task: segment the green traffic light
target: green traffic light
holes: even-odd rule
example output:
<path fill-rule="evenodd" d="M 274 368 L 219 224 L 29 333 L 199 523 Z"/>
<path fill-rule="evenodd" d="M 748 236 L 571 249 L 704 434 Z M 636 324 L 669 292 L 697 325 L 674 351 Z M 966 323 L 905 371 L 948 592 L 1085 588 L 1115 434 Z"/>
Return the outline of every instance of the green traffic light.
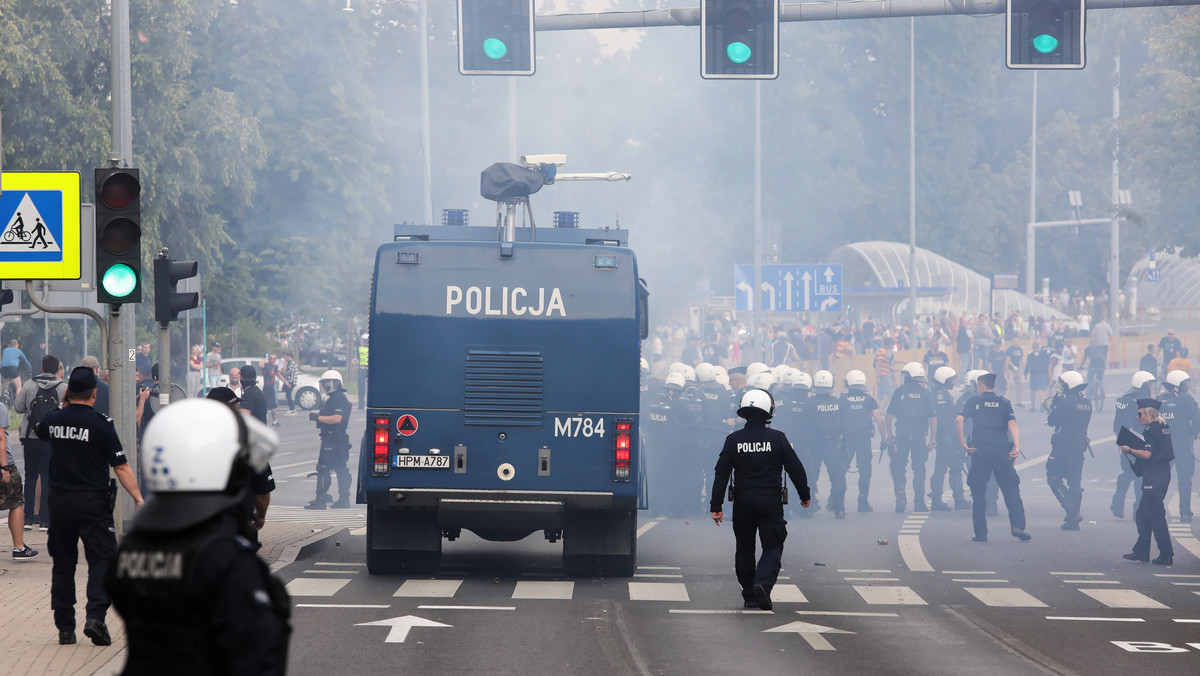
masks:
<path fill-rule="evenodd" d="M 741 64 L 746 62 L 751 58 L 752 54 L 751 48 L 743 42 L 734 41 L 728 45 L 726 51 L 728 58 L 735 63 Z"/>
<path fill-rule="evenodd" d="M 1033 47 L 1039 52 L 1043 54 L 1047 54 L 1052 52 L 1058 47 L 1059 43 L 1058 39 L 1048 34 L 1042 34 L 1033 38 L 1032 43 Z"/>
<path fill-rule="evenodd" d="M 125 264 L 117 263 L 104 272 L 101 282 L 104 292 L 115 298 L 123 298 L 130 295 L 135 290 L 137 283 L 137 275 L 131 267 Z"/>
<path fill-rule="evenodd" d="M 495 38 L 487 38 L 483 43 L 483 51 L 486 56 L 492 59 L 502 59 L 507 53 L 507 47 L 503 41 Z"/>

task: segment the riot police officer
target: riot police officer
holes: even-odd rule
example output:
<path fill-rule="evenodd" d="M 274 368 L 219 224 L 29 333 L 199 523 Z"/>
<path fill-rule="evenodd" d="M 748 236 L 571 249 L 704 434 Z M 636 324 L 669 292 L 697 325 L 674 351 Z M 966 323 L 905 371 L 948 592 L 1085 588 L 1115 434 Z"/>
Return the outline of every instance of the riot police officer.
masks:
<path fill-rule="evenodd" d="M 82 540 L 88 566 L 86 619 L 83 633 L 96 645 L 111 645 L 111 638 L 104 619 L 111 602 L 104 588 L 105 573 L 116 551 L 113 515 L 115 488 L 110 485 L 109 468 L 113 469 L 120 484 L 138 507 L 143 501 L 134 473 L 128 463 L 111 419 L 93 409 L 98 379 L 90 368 L 78 367 L 72 370 L 64 398 L 64 408 L 48 412 L 33 430 L 38 438 L 51 444 L 51 460 L 49 469 L 50 521 L 47 547 L 53 560 L 51 587 L 51 604 L 60 644 L 75 644 L 75 573 L 78 560 L 78 542 Z"/>
<path fill-rule="evenodd" d="M 335 508 L 349 508 L 350 475 L 347 465 L 350 447 L 347 429 L 352 408 L 343 388 L 342 377 L 338 371 L 331 369 L 321 375 L 319 383 L 326 396 L 320 412 L 309 413 L 310 420 L 316 422 L 320 435 L 320 448 L 316 467 L 317 477 L 315 499 L 306 505 L 305 509 L 325 509 L 330 498 L 329 492 L 332 482 L 330 473 L 337 473 L 339 499 L 331 505 Z"/>
<path fill-rule="evenodd" d="M 1122 454 L 1137 458 L 1133 463 L 1133 473 L 1139 477 L 1143 490 L 1141 501 L 1135 515 L 1138 537 L 1131 553 L 1122 556 L 1128 560 L 1144 562 L 1149 560 L 1151 534 L 1157 544 L 1160 555 L 1151 562 L 1158 565 L 1173 565 L 1173 547 L 1166 519 L 1164 500 L 1170 481 L 1170 462 L 1174 457 L 1171 431 L 1158 414 L 1162 403 L 1152 398 L 1136 399 L 1137 417 L 1145 426 L 1143 436 L 1145 448 L 1133 448 L 1127 445 L 1120 445 Z"/>
<path fill-rule="evenodd" d="M 1014 466 L 1015 460 L 1020 454 L 1020 437 L 1011 402 L 994 393 L 996 374 L 984 373 L 976 379 L 977 397 L 969 401 L 964 409 L 955 419 L 960 444 L 972 457 L 967 483 L 972 493 L 974 533 L 973 542 L 986 542 L 988 529 L 984 504 L 986 487 L 989 477 L 994 476 L 1005 501 L 1009 516 L 1012 536 L 1026 542 L 1032 538 L 1024 529 L 1026 525 L 1025 513 L 1019 490 L 1019 479 Z M 968 418 L 973 422 L 972 444 L 968 445 L 964 432 L 963 424 Z"/>
<path fill-rule="evenodd" d="M 941 366 L 934 371 L 932 392 L 937 423 L 937 434 L 934 470 L 930 478 L 930 508 L 934 511 L 950 511 L 952 507 L 943 500 L 943 481 L 948 476 L 948 481 L 954 500 L 954 509 L 966 509 L 970 503 L 964 497 L 963 482 L 964 457 L 956 437 L 955 419 L 960 407 L 956 407 L 952 391 L 957 373 L 950 366 Z"/>
<path fill-rule="evenodd" d="M 987 372 L 979 369 L 973 369 L 968 371 L 965 377 L 963 391 L 955 403 L 955 407 L 958 412 L 965 410 L 972 400 L 978 397 L 977 388 L 977 377 Z M 994 516 L 998 514 L 997 506 L 999 493 L 994 477 L 989 479 L 985 492 L 986 504 L 986 516 Z M 971 443 L 973 422 L 969 419 L 965 419 L 963 427 L 965 438 Z M 964 467 L 969 467 L 971 457 L 966 454 Z M 969 509 L 973 507 L 969 500 L 963 508 Z M 961 452 L 961 445 L 956 448 Z"/>
<path fill-rule="evenodd" d="M 886 420 L 888 441 L 894 441 L 890 465 L 895 491 L 895 511 L 900 514 L 906 511 L 907 504 L 905 490 L 906 471 L 908 462 L 911 456 L 913 468 L 914 512 L 929 511 L 924 501 L 926 466 L 929 450 L 928 433 L 936 440 L 936 421 L 932 395 L 925 388 L 925 368 L 920 362 L 910 362 L 902 368 L 903 382 L 896 390 L 888 404 Z"/>
<path fill-rule="evenodd" d="M 1174 462 L 1178 483 L 1180 523 L 1188 523 L 1192 521 L 1191 501 L 1192 481 L 1195 471 L 1195 458 L 1192 444 L 1200 431 L 1200 408 L 1189 392 L 1190 377 L 1185 371 L 1173 370 L 1167 374 L 1163 384 L 1162 405 L 1160 409 L 1160 418 L 1170 427 L 1175 458 Z"/>
<path fill-rule="evenodd" d="M 809 507 L 810 493 L 806 473 L 785 433 L 767 427 L 775 408 L 774 398 L 766 390 L 750 389 L 743 396 L 737 414 L 747 421 L 743 428 L 727 436 L 715 467 L 710 502 L 711 517 L 718 526 L 723 522 L 723 503 L 731 475 L 734 481 L 730 496 L 734 506 L 732 521 L 736 540 L 735 572 L 742 591 L 744 606 L 769 610 L 773 607 L 770 595 L 780 569 L 784 542 L 787 536 L 786 522 L 783 517 L 783 506 L 786 487 L 782 482 L 781 472 L 785 470 L 796 489 L 802 506 Z M 755 564 L 756 535 L 762 542 L 762 555 Z"/>
<path fill-rule="evenodd" d="M 812 467 L 813 463 L 805 424 L 806 414 L 812 392 L 812 376 L 798 369 L 790 368 L 776 394 L 777 405 L 772 421 L 772 426 L 786 434 L 802 464 L 806 467 Z M 810 487 L 810 507 L 801 510 L 790 504 L 785 511 L 788 517 L 811 518 L 820 508 L 815 493 L 815 487 Z"/>
<path fill-rule="evenodd" d="M 134 517 L 132 530 L 123 538 L 105 582 L 126 627 L 128 651 L 124 674 L 170 673 L 183 667 L 188 673 L 285 674 L 291 608 L 282 583 L 271 576 L 265 563 L 255 555 L 253 545 L 238 534 L 248 518 L 244 500 L 252 474 L 265 468 L 279 441 L 275 432 L 252 417 L 240 415 L 223 403 L 206 399 L 188 399 L 163 408 L 150 423 L 142 440 L 147 451 L 145 481 L 153 495 Z"/>
<path fill-rule="evenodd" d="M 855 462 L 858 475 L 858 512 L 869 512 L 873 511 L 869 501 L 869 492 L 872 473 L 872 463 L 873 457 L 871 440 L 874 436 L 877 427 L 882 437 L 884 427 L 883 420 L 877 401 L 867 390 L 867 381 L 865 373 L 860 370 L 851 370 L 846 375 L 844 381 L 846 389 L 841 396 L 842 415 L 841 426 L 843 448 L 847 464 L 852 458 Z"/>
<path fill-rule="evenodd" d="M 682 501 L 675 468 L 685 461 L 679 448 L 680 432 L 674 409 L 676 397 L 682 393 L 686 381 L 681 371 L 667 374 L 663 387 L 655 394 L 655 401 L 649 408 L 644 429 L 647 439 L 648 478 L 653 488 L 650 493 L 653 508 L 658 516 L 676 516 L 682 513 Z"/>
<path fill-rule="evenodd" d="M 1092 413 L 1092 405 L 1084 393 L 1087 385 L 1082 375 L 1075 371 L 1064 371 L 1059 378 L 1057 386 L 1058 391 L 1051 401 L 1047 424 L 1056 429 L 1051 438 L 1051 450 L 1046 465 L 1047 485 L 1067 514 L 1061 528 L 1065 530 L 1078 530 L 1083 519 L 1080 513 L 1083 489 L 1081 484 L 1085 450 L 1089 449 L 1087 431 Z"/>
<path fill-rule="evenodd" d="M 821 467 L 823 463 L 828 474 L 830 490 L 825 506 L 834 512 L 835 518 L 842 520 L 845 516 L 846 475 L 848 468 L 848 459 L 842 444 L 842 424 L 841 401 L 833 396 L 834 380 L 832 373 L 823 369 L 813 375 L 813 393 L 808 402 L 802 424 L 807 435 L 807 442 L 812 459 L 810 486 L 815 487 L 819 482 Z"/>
<path fill-rule="evenodd" d="M 1118 397 L 1114 405 L 1113 433 L 1117 434 L 1122 426 L 1134 430 L 1140 425 L 1137 416 L 1137 399 L 1151 399 L 1151 387 L 1156 381 L 1155 375 L 1147 371 L 1137 371 L 1132 375 L 1130 389 Z M 1129 487 L 1133 486 L 1135 495 L 1134 508 L 1135 513 L 1140 505 L 1142 494 L 1142 482 L 1137 479 L 1129 463 L 1122 458 L 1119 458 L 1121 471 L 1117 478 L 1115 491 L 1110 508 L 1115 517 L 1123 518 L 1126 497 Z"/>

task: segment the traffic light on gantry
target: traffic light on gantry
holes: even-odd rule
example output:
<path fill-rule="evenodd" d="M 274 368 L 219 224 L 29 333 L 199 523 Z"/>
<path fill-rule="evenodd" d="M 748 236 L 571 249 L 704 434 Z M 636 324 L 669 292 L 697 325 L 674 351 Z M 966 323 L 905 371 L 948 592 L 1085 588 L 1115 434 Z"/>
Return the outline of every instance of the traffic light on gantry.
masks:
<path fill-rule="evenodd" d="M 1085 0 L 1009 0 L 1006 11 L 1007 25 L 1007 66 L 1011 69 L 1082 69 L 1085 65 Z"/>
<path fill-rule="evenodd" d="M 177 282 L 197 276 L 198 270 L 197 261 L 175 261 L 163 255 L 154 260 L 155 320 L 164 325 L 172 321 L 176 321 L 180 312 L 196 308 L 199 303 L 199 292 L 177 292 Z"/>
<path fill-rule="evenodd" d="M 95 258 L 98 302 L 107 304 L 140 303 L 142 299 L 141 239 L 140 210 L 141 188 L 138 169 L 114 168 L 95 169 L 95 214 L 96 228 Z"/>
<path fill-rule="evenodd" d="M 465 75 L 532 75 L 535 69 L 534 56 L 534 0 L 458 0 L 459 71 Z"/>
<path fill-rule="evenodd" d="M 702 78 L 710 79 L 775 79 L 778 73 L 779 18 L 779 0 L 701 0 L 701 13 Z"/>

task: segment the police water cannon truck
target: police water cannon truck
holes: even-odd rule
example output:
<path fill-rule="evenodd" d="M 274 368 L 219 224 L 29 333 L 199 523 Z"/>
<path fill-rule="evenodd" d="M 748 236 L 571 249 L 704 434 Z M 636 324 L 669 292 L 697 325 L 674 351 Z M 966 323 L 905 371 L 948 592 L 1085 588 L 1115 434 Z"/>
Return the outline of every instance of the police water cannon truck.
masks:
<path fill-rule="evenodd" d="M 639 436 L 639 342 L 648 335 L 648 295 L 625 231 L 619 228 L 534 227 L 528 196 L 555 180 L 587 176 L 610 181 L 630 178 L 626 174 L 556 175 L 564 156 L 526 156 L 524 165 L 499 163 L 481 173 L 481 194 L 498 205 L 495 225 L 396 226 L 394 239 L 377 250 L 371 297 L 367 421 L 360 458 L 357 502 L 367 505 L 366 556 L 369 573 L 433 573 L 440 565 L 443 540 L 454 541 L 464 528 L 489 541 L 517 541 L 541 530 L 550 542 L 562 541 L 564 566 L 570 575 L 632 576 L 636 563 L 636 514 L 647 502 Z M 529 226 L 516 222 L 521 205 L 529 216 Z"/>

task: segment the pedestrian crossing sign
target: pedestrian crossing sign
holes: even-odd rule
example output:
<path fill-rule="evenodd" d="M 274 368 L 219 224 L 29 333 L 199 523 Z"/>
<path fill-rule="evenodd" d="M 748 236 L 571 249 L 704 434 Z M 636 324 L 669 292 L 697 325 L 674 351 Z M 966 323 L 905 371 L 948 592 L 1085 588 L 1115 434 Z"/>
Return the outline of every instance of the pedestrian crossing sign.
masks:
<path fill-rule="evenodd" d="M 4 171 L 0 179 L 0 279 L 22 280 L 79 279 L 81 275 L 81 221 L 80 176 L 78 172 L 20 172 Z"/>

